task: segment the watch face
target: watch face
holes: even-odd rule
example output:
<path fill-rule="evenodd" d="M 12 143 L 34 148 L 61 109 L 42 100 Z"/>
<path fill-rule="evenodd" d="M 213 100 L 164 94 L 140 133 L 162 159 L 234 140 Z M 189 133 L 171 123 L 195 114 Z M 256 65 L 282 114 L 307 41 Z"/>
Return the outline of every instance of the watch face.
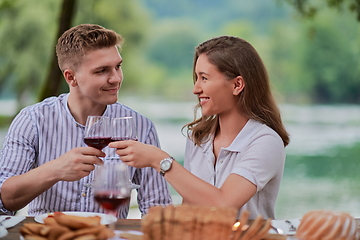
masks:
<path fill-rule="evenodd" d="M 162 170 L 166 171 L 170 169 L 171 163 L 169 160 L 165 160 L 167 161 L 163 161 L 161 165 Z"/>

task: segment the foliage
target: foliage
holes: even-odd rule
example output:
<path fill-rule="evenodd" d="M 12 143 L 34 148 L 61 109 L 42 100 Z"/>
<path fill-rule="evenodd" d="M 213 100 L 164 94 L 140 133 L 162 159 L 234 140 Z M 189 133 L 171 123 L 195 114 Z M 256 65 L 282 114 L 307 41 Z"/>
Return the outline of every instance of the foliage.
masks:
<path fill-rule="evenodd" d="M 41 101 L 48 97 L 59 95 L 61 92 L 61 86 L 63 82 L 63 75 L 61 71 L 58 66 L 57 56 L 54 50 L 50 60 L 48 73 L 38 96 L 38 100 Z M 57 31 L 56 40 L 68 29 L 72 26 L 71 24 L 73 19 L 74 13 L 74 8 L 75 10 L 77 0 L 62 0 L 58 23 Z M 56 44 L 57 40 L 53 43 Z"/>
<path fill-rule="evenodd" d="M 201 37 L 209 32 L 212 34 L 218 34 L 218 30 L 222 28 L 224 24 L 234 21 L 241 20 L 246 20 L 255 23 L 257 32 L 263 32 L 267 30 L 269 19 L 284 18 L 289 17 L 289 11 L 284 11 L 283 7 L 276 6 L 273 1 L 254 0 L 250 1 L 246 1 L 228 0 L 224 1 L 212 0 L 184 0 L 180 1 L 158 0 L 143 0 L 145 5 L 154 12 L 158 19 L 162 20 L 175 19 L 191 19 L 192 23 L 201 25 Z"/>
<path fill-rule="evenodd" d="M 124 59 L 123 69 L 125 77 L 120 95 L 148 96 L 159 95 L 172 100 L 192 100 L 192 62 L 194 48 L 201 42 L 215 36 L 224 35 L 235 35 L 248 40 L 258 50 L 266 65 L 278 98 L 289 103 L 359 103 L 359 86 L 360 72 L 358 55 L 360 50 L 359 42 L 360 34 L 359 26 L 346 9 L 341 14 L 328 9 L 319 12 L 313 21 L 295 21 L 291 17 L 291 11 L 288 5 L 276 5 L 279 1 L 268 1 L 258 0 L 242 2 L 231 0 L 221 1 L 187 0 L 171 3 L 167 0 L 79 0 L 73 25 L 81 23 L 96 23 L 116 31 L 125 37 L 125 44 L 121 53 Z M 0 97 L 17 97 L 20 101 L 19 108 L 32 103 L 47 75 L 50 62 L 50 57 L 53 53 L 61 0 L 45 1 L 40 4 L 34 0 L 20 0 L 12 1 L 2 0 L 0 4 L 0 52 Z M 69 91 L 64 80 L 60 92 Z"/>
<path fill-rule="evenodd" d="M 303 22 L 296 24 L 285 24 L 277 21 L 273 26 L 273 37 L 269 39 L 270 43 L 270 58 L 268 62 L 268 68 L 272 79 L 284 97 L 286 102 L 297 103 L 360 103 L 360 98 L 358 93 L 360 90 L 359 80 L 360 74 L 359 68 L 360 60 L 359 56 L 360 46 L 360 28 L 359 24 L 352 20 L 350 16 L 346 14 L 340 16 L 329 10 L 321 12 L 316 20 Z"/>
<path fill-rule="evenodd" d="M 356 16 L 357 21 L 360 21 L 360 1 L 358 0 L 325 0 L 317 1 L 311 0 L 313 1 L 305 0 L 281 0 L 287 2 L 295 8 L 300 15 L 305 17 L 306 18 L 314 18 L 318 13 L 321 9 L 324 9 L 324 5 L 327 5 L 328 7 L 336 9 L 340 11 L 347 9 L 354 13 Z"/>
<path fill-rule="evenodd" d="M 5 116 L 0 115 L 0 129 L 3 128 L 7 128 L 9 127 L 11 122 L 13 119 L 13 117 Z"/>
<path fill-rule="evenodd" d="M 325 21 L 312 23 L 310 28 L 314 29 L 314 34 L 311 39 L 306 39 L 304 43 L 308 46 L 303 54 L 302 62 L 304 65 L 304 69 L 310 69 L 309 73 L 312 86 L 310 94 L 314 102 L 321 103 L 360 103 L 360 98 L 359 94 L 360 90 L 359 78 L 360 74 L 359 65 L 360 64 L 359 55 L 360 27 L 356 26 L 355 28 L 343 21 L 336 19 L 329 15 Z M 333 22 L 332 26 L 326 23 L 329 21 Z M 334 27 L 340 30 L 333 32 Z"/>
<path fill-rule="evenodd" d="M 61 0 L 51 1 L 46 1 L 41 4 L 34 0 L 17 0 L 7 5 L 2 9 L 3 14 L 0 17 L 0 40 L 2 43 L 0 49 L 3 54 L 0 57 L 0 85 L 5 86 L 0 93 L 4 97 L 15 97 L 7 93 L 13 93 L 20 102 L 19 108 L 29 104 L 29 96 L 31 102 L 38 93 L 49 68 L 50 57 L 55 50 L 54 44 L 56 40 L 55 32 L 56 33 Z M 87 23 L 93 23 L 102 25 L 115 30 L 124 36 L 126 40 L 123 56 L 125 60 L 124 68 L 127 78 L 132 80 L 135 86 L 136 80 L 141 78 L 137 69 L 128 67 L 127 61 L 137 61 L 131 55 L 133 49 L 139 48 L 145 36 L 147 27 L 145 23 L 149 23 L 149 16 L 144 8 L 142 8 L 138 1 L 94 0 L 78 0 L 77 12 L 74 24 Z M 60 92 L 68 91 L 65 82 Z"/>
<path fill-rule="evenodd" d="M 0 38 L 1 44 L 0 48 L 2 53 L 0 56 L 0 85 L 7 87 L 1 88 L 1 93 L 8 97 L 12 97 L 9 93 L 15 94 L 15 97 L 20 100 L 20 105 L 26 105 L 29 97 L 39 90 L 39 86 L 45 75 L 49 60 L 50 54 L 50 50 L 54 41 L 52 37 L 55 33 L 56 25 L 55 16 L 57 15 L 58 1 L 46 1 L 42 4 L 37 4 L 33 1 L 23 0 L 18 0 L 8 4 L 0 16 Z"/>
<path fill-rule="evenodd" d="M 194 48 L 198 43 L 197 35 L 196 34 L 196 30 L 192 27 L 191 22 L 181 21 L 174 22 L 170 20 L 166 21 L 166 20 L 161 22 L 151 40 L 148 44 L 148 57 L 156 63 L 162 64 L 165 67 L 171 71 L 184 68 L 188 69 L 192 67 L 192 61 L 194 53 Z"/>
<path fill-rule="evenodd" d="M 187 99 L 187 96 L 192 85 L 192 65 L 195 46 L 199 43 L 196 26 L 185 20 L 165 20 L 160 22 L 154 27 L 152 29 L 152 34 L 144 48 L 149 71 L 146 80 L 143 84 L 147 86 L 146 91 L 151 90 L 147 93 L 142 91 L 140 95 L 147 95 L 152 94 L 165 96 L 166 98 L 182 100 Z"/>
<path fill-rule="evenodd" d="M 266 54 L 267 57 L 264 60 L 267 66 L 268 71 L 275 90 L 279 96 L 280 92 L 284 102 L 290 102 L 305 103 L 309 101 L 307 93 L 309 89 L 306 75 L 306 71 L 303 71 L 302 65 L 299 64 L 298 55 L 307 47 L 302 44 L 298 44 L 303 38 L 302 34 L 299 30 L 299 26 L 295 24 L 285 24 L 281 21 L 274 21 L 272 25 L 271 24 L 272 37 L 266 40 L 268 46 Z M 302 76 L 301 82 L 297 76 Z"/>

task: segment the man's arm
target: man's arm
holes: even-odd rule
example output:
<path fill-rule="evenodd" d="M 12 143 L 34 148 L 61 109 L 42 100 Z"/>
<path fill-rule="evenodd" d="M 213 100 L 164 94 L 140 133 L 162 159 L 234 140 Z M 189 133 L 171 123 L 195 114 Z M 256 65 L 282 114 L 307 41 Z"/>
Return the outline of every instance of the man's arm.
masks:
<path fill-rule="evenodd" d="M 59 181 L 76 181 L 90 174 L 90 172 L 94 170 L 96 164 L 101 166 L 102 162 L 98 157 L 105 157 L 104 153 L 97 149 L 88 147 L 80 147 L 73 149 L 56 159 L 48 162 L 23 174 L 8 178 L 3 184 L 1 190 L 1 198 L 3 206 L 10 211 L 15 211 L 21 209 L 42 193 L 47 190 Z"/>
<path fill-rule="evenodd" d="M 36 125 L 37 122 L 32 111 L 24 108 L 15 118 L 11 124 L 5 139 L 4 145 L 1 151 L 0 156 L 0 210 L 7 214 L 20 209 L 25 206 L 35 198 L 59 181 L 73 181 L 78 180 L 87 175 L 94 169 L 94 164 L 102 164 L 102 161 L 97 157 L 103 157 L 104 153 L 98 149 L 87 147 L 74 148 L 55 159 L 38 159 L 39 153 L 39 144 L 51 148 L 52 146 L 48 138 L 39 136 L 39 125 Z M 52 129 L 47 129 L 46 133 Z M 46 127 L 49 127 L 45 122 Z"/>

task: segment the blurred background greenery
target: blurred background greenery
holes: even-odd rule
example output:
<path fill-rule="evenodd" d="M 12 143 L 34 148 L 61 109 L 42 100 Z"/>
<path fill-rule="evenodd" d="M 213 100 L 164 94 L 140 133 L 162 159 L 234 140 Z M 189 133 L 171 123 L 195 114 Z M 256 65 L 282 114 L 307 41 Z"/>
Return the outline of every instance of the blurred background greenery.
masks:
<path fill-rule="evenodd" d="M 360 168 L 360 78 L 360 40 L 359 3 L 355 0 L 316 0 L 312 1 L 298 0 L 254 0 L 250 1 L 228 0 L 185 0 L 179 1 L 154 0 L 0 0 L 0 143 L 11 120 L 18 110 L 49 96 L 68 91 L 65 81 L 51 77 L 50 72 L 55 70 L 52 61 L 64 3 L 73 3 L 73 11 L 65 17 L 71 26 L 83 23 L 94 23 L 115 30 L 125 38 L 125 44 L 121 53 L 124 59 L 123 69 L 125 77 L 119 96 L 120 100 L 147 116 L 155 122 L 164 149 L 172 152 L 182 162 L 184 139 L 180 131 L 181 126 L 192 119 L 192 108 L 196 100 L 192 93 L 192 63 L 194 48 L 201 42 L 218 35 L 234 35 L 248 40 L 259 52 L 267 66 L 277 100 L 281 106 L 285 124 L 290 132 L 292 141 L 287 149 L 287 158 L 283 184 L 279 194 L 277 209 L 278 218 L 300 217 L 311 209 L 324 208 L 347 211 L 360 218 L 360 178 L 357 173 Z M 51 91 L 44 91 L 46 85 L 57 81 L 61 83 Z M 178 195 L 173 191 L 176 200 Z"/>
<path fill-rule="evenodd" d="M 127 42 L 123 49 L 125 80 L 121 95 L 161 96 L 167 99 L 186 101 L 191 99 L 191 70 L 194 47 L 201 42 L 209 38 L 221 35 L 233 35 L 241 37 L 251 42 L 259 52 L 266 64 L 280 101 L 288 103 L 304 104 L 315 103 L 360 103 L 360 85 L 358 81 L 360 74 L 359 61 L 360 41 L 359 36 L 360 26 L 354 13 L 349 12 L 345 6 L 341 11 L 327 7 L 311 19 L 301 18 L 285 0 L 249 1 L 184 0 L 175 2 L 167 0 L 69 0 L 75 3 L 71 25 L 83 23 L 96 23 L 112 29 L 123 35 Z M 53 55 L 62 4 L 64 0 L 39 1 L 31 0 L 2 0 L 0 6 L 0 64 L 0 98 L 17 98 L 20 108 L 37 99 L 45 82 L 50 81 L 46 77 L 50 69 L 50 60 Z M 67 91 L 65 81 L 55 94 Z"/>

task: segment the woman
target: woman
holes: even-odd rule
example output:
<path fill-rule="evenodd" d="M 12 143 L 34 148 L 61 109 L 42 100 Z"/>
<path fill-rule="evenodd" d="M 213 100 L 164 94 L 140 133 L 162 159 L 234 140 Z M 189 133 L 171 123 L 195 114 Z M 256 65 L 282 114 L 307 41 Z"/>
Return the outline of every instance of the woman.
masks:
<path fill-rule="evenodd" d="M 268 75 L 262 60 L 254 48 L 246 41 L 240 38 L 229 36 L 221 36 L 204 42 L 196 48 L 193 71 L 194 83 L 193 93 L 198 96 L 199 100 L 198 108 L 201 108 L 202 116 L 185 126 L 188 131 L 184 167 L 172 159 L 169 154 L 153 146 L 147 145 L 134 141 L 113 142 L 108 146 L 117 148 L 117 152 L 125 163 L 138 168 L 147 167 L 152 167 L 163 174 L 165 178 L 182 197 L 184 203 L 214 206 L 223 206 L 249 210 L 252 218 L 260 214 L 265 218 L 275 218 L 275 205 L 284 168 L 285 156 L 284 148 L 289 142 L 289 137 L 282 123 L 279 110 L 271 93 Z"/>

